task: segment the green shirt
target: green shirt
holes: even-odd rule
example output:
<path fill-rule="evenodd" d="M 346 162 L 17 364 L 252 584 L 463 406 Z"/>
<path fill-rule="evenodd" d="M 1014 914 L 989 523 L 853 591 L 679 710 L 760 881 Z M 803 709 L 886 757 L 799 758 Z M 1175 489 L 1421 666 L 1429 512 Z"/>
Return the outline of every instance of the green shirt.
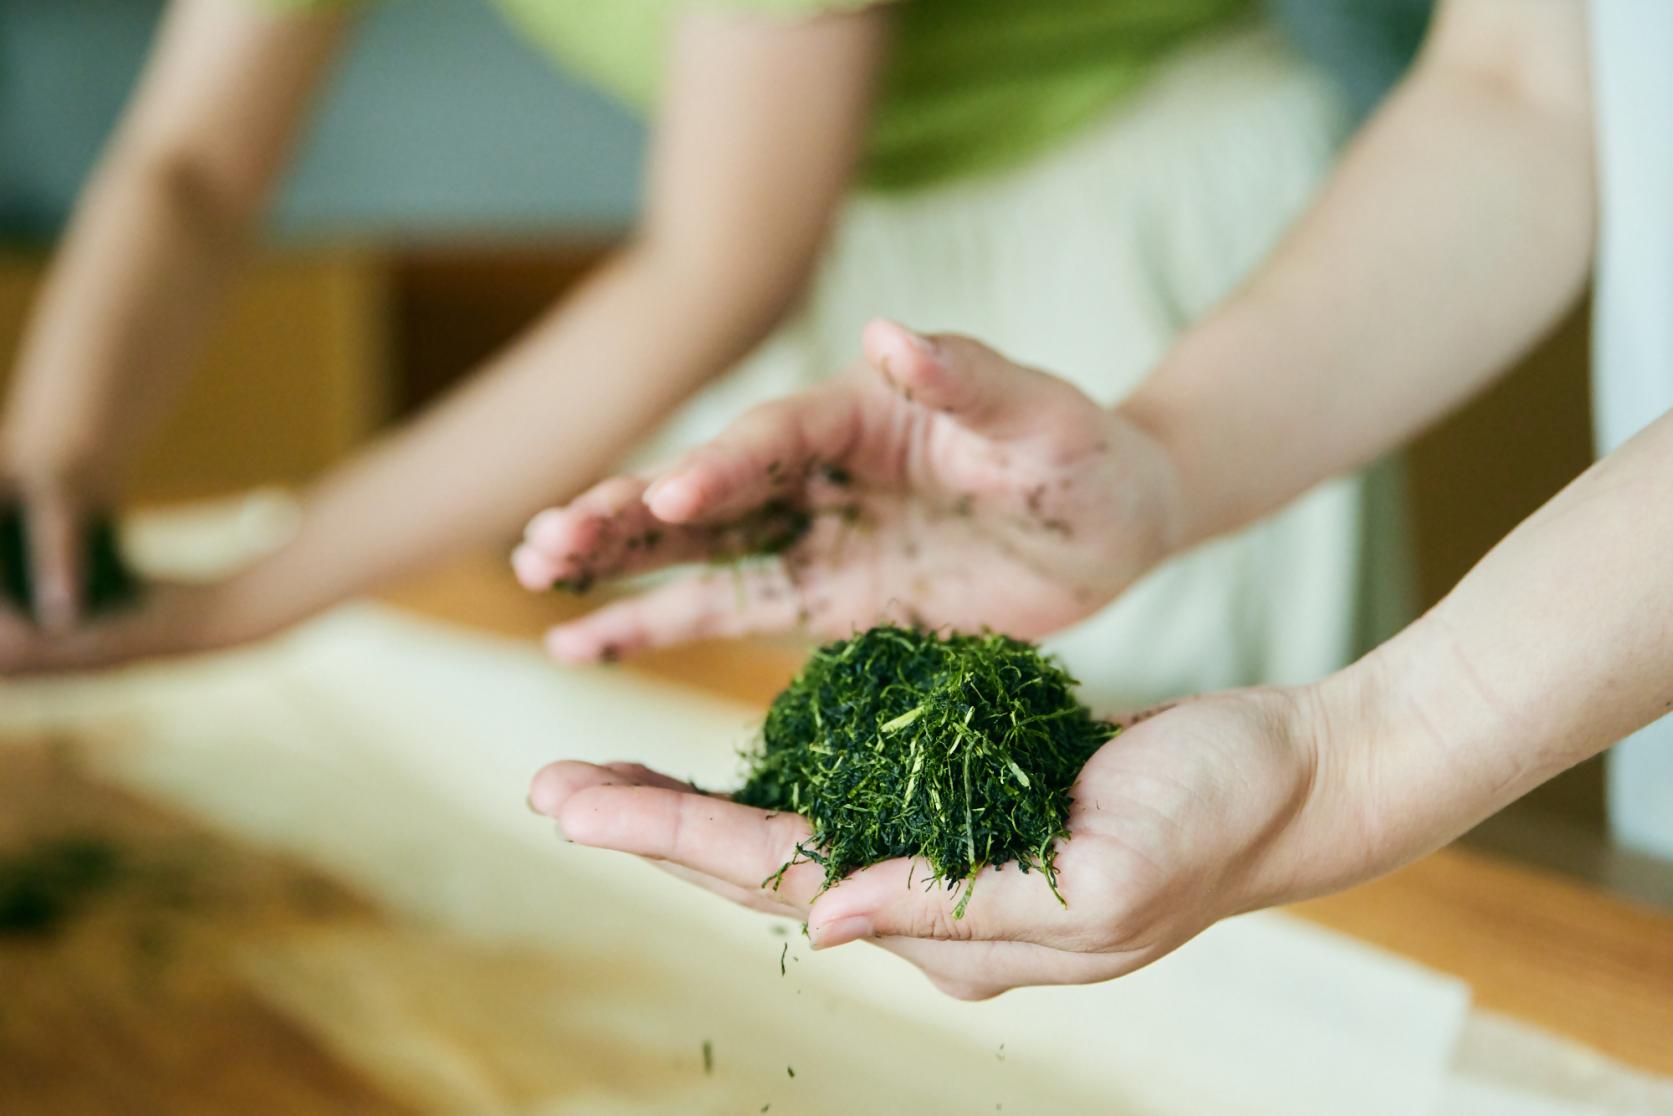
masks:
<path fill-rule="evenodd" d="M 1255 0 L 899 0 L 894 5 L 895 31 L 862 173 L 867 185 L 888 189 L 909 188 L 1019 163 L 1069 136 L 1135 89 L 1169 50 L 1194 35 L 1251 11 Z M 539 49 L 572 72 L 646 111 L 656 100 L 673 21 L 694 0 L 495 0 L 512 24 Z M 707 0 L 707 6 L 786 18 L 870 6 L 875 0 Z M 264 0 L 284 6 L 320 6 L 354 0 Z"/>

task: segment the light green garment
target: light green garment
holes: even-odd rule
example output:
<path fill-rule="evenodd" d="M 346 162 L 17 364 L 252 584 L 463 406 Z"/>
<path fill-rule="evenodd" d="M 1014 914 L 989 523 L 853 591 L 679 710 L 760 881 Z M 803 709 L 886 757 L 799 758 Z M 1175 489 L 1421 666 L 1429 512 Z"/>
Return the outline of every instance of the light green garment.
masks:
<path fill-rule="evenodd" d="M 904 189 L 1015 164 L 1046 149 L 1092 121 L 1141 83 L 1168 50 L 1198 33 L 1249 12 L 1255 0 L 900 0 L 890 5 L 896 29 L 862 175 L 869 186 Z M 495 0 L 514 27 L 554 61 L 646 112 L 657 98 L 672 27 L 682 9 L 700 6 L 692 0 Z M 876 0 L 707 0 L 706 7 L 792 18 L 872 6 Z M 355 0 L 262 0 L 272 5 L 299 8 L 351 3 Z"/>

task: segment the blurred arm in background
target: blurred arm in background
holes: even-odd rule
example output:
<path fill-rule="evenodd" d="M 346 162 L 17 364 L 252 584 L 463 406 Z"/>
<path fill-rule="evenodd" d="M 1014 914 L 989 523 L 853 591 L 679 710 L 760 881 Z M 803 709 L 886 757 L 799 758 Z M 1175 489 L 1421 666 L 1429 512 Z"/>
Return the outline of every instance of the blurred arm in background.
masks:
<path fill-rule="evenodd" d="M 60 633 L 75 623 L 79 517 L 115 498 L 124 464 L 166 408 L 220 305 L 228 283 L 247 252 L 272 187 L 289 156 L 312 95 L 348 29 L 342 14 L 279 15 L 242 0 L 177 0 L 167 12 L 151 59 L 117 130 L 83 195 L 24 337 L 1 436 L 8 478 L 27 505 L 35 547 L 37 611 L 48 629 Z"/>
<path fill-rule="evenodd" d="M 260 636 L 438 557 L 509 534 L 539 503 L 580 489 L 694 391 L 748 353 L 795 303 L 859 155 L 887 29 L 883 13 L 865 12 L 798 22 L 692 15 L 679 28 L 652 152 L 645 217 L 631 242 L 443 405 L 327 476 L 307 496 L 300 531 L 285 548 L 225 583 L 157 592 L 140 613 L 82 627 L 60 639 L 36 641 L 10 656 L 16 669 L 54 669 L 227 645 Z M 31 427 L 50 410 L 54 437 L 30 437 L 13 457 L 18 474 L 80 475 L 89 448 L 111 454 L 125 440 L 104 437 L 127 414 L 112 404 L 118 384 L 139 383 L 138 370 L 180 365 L 236 252 L 223 230 L 148 234 L 167 205 L 136 213 L 116 200 L 145 194 L 134 166 L 114 155 L 87 200 L 28 345 L 27 389 L 19 393 L 13 428 Z M 238 0 L 179 0 L 131 120 L 156 118 L 163 136 L 180 136 L 176 88 L 204 104 L 187 139 L 172 138 L 144 166 L 204 149 L 206 165 L 236 164 L 239 190 L 226 223 L 246 232 L 338 22 L 312 15 L 274 17 L 243 10 Z M 44 383 L 53 377 L 74 382 L 87 410 L 71 411 Z M 227 41 L 240 43 L 248 57 L 227 61 Z M 102 416 L 95 436 L 86 434 L 88 411 Z M 173 328 L 139 327 L 155 314 Z M 140 242 L 109 239 L 113 225 Z M 102 283 L 102 300 L 84 293 Z"/>

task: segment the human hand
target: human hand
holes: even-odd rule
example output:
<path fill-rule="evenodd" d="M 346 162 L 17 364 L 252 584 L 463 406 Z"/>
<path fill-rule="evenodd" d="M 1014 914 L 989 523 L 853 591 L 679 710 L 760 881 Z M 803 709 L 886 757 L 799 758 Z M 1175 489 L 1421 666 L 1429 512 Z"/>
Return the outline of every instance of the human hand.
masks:
<path fill-rule="evenodd" d="M 8 629 L 37 625 L 41 631 L 56 635 L 72 630 L 87 606 L 87 520 L 84 495 L 63 477 L 26 475 L 12 482 L 9 495 L 0 504 L 0 577 L 4 580 L 5 600 L 1 604 Z"/>
<path fill-rule="evenodd" d="M 719 437 L 653 478 L 618 476 L 532 521 L 512 561 L 522 583 L 534 591 L 762 551 L 766 559 L 733 572 L 701 572 L 597 610 L 551 631 L 547 646 L 559 658 L 585 662 L 688 640 L 804 627 L 818 636 L 839 636 L 884 620 L 997 631 L 1032 639 L 1091 614 L 1174 548 L 1179 488 L 1167 453 L 1144 429 L 1053 376 L 1017 365 L 975 341 L 949 335 L 927 338 L 880 320 L 865 331 L 867 364 L 818 387 L 753 409 Z"/>
<path fill-rule="evenodd" d="M 211 584 L 147 583 L 142 597 L 132 606 L 85 619 L 65 632 L 48 632 L 11 615 L 0 626 L 0 676 L 90 671 L 134 661 L 217 650 L 258 639 L 283 627 L 285 622 L 254 595 L 244 591 L 235 580 Z"/>
<path fill-rule="evenodd" d="M 959 895 L 942 887 L 924 888 L 925 864 L 900 859 L 865 868 L 823 891 L 823 868 L 805 860 L 778 874 L 811 833 L 803 817 L 748 808 L 633 764 L 555 763 L 534 779 L 530 801 L 574 842 L 636 854 L 743 906 L 805 922 L 815 949 L 867 939 L 918 966 L 939 989 L 962 999 L 981 999 L 1023 985 L 1093 983 L 1122 975 L 1160 958 L 1222 917 L 1332 889 L 1366 873 L 1359 841 L 1321 801 L 1314 690 L 1245 690 L 1195 699 L 1143 719 L 1105 745 L 1086 765 L 1072 791 L 1069 836 L 1058 848 L 1056 866 L 1063 907 L 1038 874 L 991 867 L 979 873 L 962 919 L 955 916 Z"/>

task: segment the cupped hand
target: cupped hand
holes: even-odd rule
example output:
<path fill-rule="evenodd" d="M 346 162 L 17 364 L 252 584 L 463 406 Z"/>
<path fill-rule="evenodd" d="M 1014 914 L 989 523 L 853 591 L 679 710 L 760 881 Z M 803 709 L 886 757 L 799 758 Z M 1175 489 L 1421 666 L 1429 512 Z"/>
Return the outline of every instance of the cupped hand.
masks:
<path fill-rule="evenodd" d="M 1057 849 L 1059 903 L 1039 874 L 992 866 L 979 873 L 962 919 L 954 914 L 960 895 L 944 886 L 927 886 L 924 863 L 899 859 L 871 866 L 825 889 L 822 868 L 803 859 L 780 872 L 810 835 L 804 818 L 752 809 L 633 764 L 554 763 L 535 776 L 530 801 L 572 841 L 641 856 L 733 902 L 804 922 L 815 949 L 867 939 L 918 966 L 940 989 L 959 998 L 980 999 L 1023 985 L 1095 983 L 1125 974 L 1166 954 L 1220 918 L 1334 887 L 1334 866 L 1347 855 L 1345 835 L 1331 832 L 1314 807 L 1318 758 L 1306 713 L 1307 691 L 1250 690 L 1195 699 L 1139 721 L 1095 753 L 1074 785 L 1068 837 Z"/>
<path fill-rule="evenodd" d="M 955 336 L 925 337 L 880 320 L 865 333 L 866 364 L 811 390 L 754 408 L 718 438 L 654 477 L 616 477 L 532 521 L 512 563 L 527 588 L 573 587 L 674 565 L 763 555 L 734 569 L 698 572 L 594 611 L 551 632 L 547 646 L 562 659 L 586 661 L 702 638 L 802 628 L 820 636 L 838 636 L 884 620 L 997 631 L 1035 638 L 1091 614 L 1168 552 L 1176 540 L 1178 486 L 1170 460 L 1153 436 L 1058 378 L 1017 365 L 975 341 Z"/>

